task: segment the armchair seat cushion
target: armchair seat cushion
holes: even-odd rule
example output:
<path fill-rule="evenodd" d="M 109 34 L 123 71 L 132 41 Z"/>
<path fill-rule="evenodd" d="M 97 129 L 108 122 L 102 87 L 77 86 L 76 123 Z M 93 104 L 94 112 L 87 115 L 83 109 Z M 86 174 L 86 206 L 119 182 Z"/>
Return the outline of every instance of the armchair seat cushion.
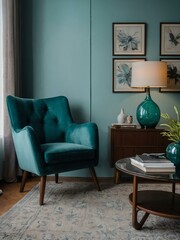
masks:
<path fill-rule="evenodd" d="M 51 143 L 41 144 L 41 148 L 44 154 L 44 157 L 46 164 L 51 165 L 57 164 L 65 162 L 70 162 L 75 161 L 79 159 L 88 160 L 93 159 L 95 156 L 95 150 L 87 146 L 78 144 L 63 142 L 59 143 Z"/>

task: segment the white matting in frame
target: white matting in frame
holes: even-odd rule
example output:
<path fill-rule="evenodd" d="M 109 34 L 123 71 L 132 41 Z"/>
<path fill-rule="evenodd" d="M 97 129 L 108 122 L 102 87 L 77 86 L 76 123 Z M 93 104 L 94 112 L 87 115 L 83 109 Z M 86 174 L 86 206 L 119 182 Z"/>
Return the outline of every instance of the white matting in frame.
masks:
<path fill-rule="evenodd" d="M 143 88 L 132 88 L 131 85 L 132 67 L 132 63 L 134 62 L 145 61 L 145 59 L 124 59 L 116 58 L 118 59 L 113 59 L 113 91 L 114 93 L 123 92 L 145 92 L 145 89 Z"/>
<path fill-rule="evenodd" d="M 167 87 L 165 88 L 160 88 L 160 92 L 180 92 L 180 59 L 161 59 L 161 61 L 163 61 L 167 63 Z"/>
<path fill-rule="evenodd" d="M 113 23 L 113 55 L 145 55 L 146 47 L 146 24 L 144 23 Z"/>
<path fill-rule="evenodd" d="M 163 55 L 180 55 L 180 23 L 160 23 L 160 54 Z"/>

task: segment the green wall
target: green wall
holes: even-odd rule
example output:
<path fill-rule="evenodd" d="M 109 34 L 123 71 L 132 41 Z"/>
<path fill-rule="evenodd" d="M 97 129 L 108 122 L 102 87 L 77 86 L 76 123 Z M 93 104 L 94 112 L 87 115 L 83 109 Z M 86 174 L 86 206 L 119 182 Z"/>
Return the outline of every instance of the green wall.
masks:
<path fill-rule="evenodd" d="M 22 10 L 22 45 L 23 95 L 26 97 L 47 97 L 59 95 L 65 95 L 69 98 L 75 120 L 82 122 L 90 120 L 96 122 L 99 128 L 100 152 L 100 162 L 97 168 L 97 175 L 103 177 L 108 177 L 113 175 L 113 169 L 110 168 L 109 161 L 110 155 L 109 132 L 109 127 L 116 119 L 121 107 L 125 107 L 125 112 L 134 116 L 134 120 L 136 123 L 135 113 L 137 105 L 145 98 L 145 93 L 112 93 L 112 59 L 114 58 L 112 54 L 112 22 L 143 22 L 147 24 L 147 33 L 146 60 L 160 60 L 159 49 L 160 22 L 180 22 L 180 13 L 179 15 L 180 4 L 180 0 L 153 0 L 149 1 L 139 0 L 33 0 L 31 1 L 23 1 Z M 151 90 L 152 97 L 158 104 L 162 112 L 173 113 L 172 106 L 175 105 L 180 106 L 178 93 L 161 93 L 157 90 Z M 76 175 L 87 176 L 87 171 L 79 172 L 69 173 L 70 176 Z M 123 58 L 134 58 L 128 56 Z"/>

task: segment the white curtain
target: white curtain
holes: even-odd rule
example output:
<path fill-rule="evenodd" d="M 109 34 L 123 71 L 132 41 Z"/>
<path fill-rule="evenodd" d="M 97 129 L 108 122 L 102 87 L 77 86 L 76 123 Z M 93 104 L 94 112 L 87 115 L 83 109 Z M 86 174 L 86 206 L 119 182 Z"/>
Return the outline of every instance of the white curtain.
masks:
<path fill-rule="evenodd" d="M 20 52 L 21 47 L 21 43 L 20 39 L 21 39 L 20 33 L 21 27 L 21 0 L 2 0 L 2 37 L 3 55 L 2 59 L 3 71 L 3 91 L 2 95 L 3 105 L 3 158 L 4 175 L 3 178 L 8 182 L 16 181 L 17 171 L 18 169 L 16 157 L 10 129 L 9 120 L 7 112 L 6 103 L 6 95 L 13 95 L 20 96 L 21 94 L 21 50 Z"/>
<path fill-rule="evenodd" d="M 2 108 L 2 48 L 3 50 L 2 45 L 2 0 L 0 0 L 0 180 L 2 179 L 3 173 L 2 155 L 2 117 L 3 113 Z"/>

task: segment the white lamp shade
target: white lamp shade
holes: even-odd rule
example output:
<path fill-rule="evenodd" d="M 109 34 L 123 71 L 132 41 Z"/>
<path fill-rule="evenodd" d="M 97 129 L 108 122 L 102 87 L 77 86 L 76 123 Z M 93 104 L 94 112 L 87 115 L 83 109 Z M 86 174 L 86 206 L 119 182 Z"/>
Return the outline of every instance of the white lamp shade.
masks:
<path fill-rule="evenodd" d="M 159 61 L 140 61 L 142 62 L 138 62 L 132 63 L 132 70 L 131 87 L 149 87 L 153 88 L 166 87 L 167 85 L 167 65 L 165 62 Z"/>

